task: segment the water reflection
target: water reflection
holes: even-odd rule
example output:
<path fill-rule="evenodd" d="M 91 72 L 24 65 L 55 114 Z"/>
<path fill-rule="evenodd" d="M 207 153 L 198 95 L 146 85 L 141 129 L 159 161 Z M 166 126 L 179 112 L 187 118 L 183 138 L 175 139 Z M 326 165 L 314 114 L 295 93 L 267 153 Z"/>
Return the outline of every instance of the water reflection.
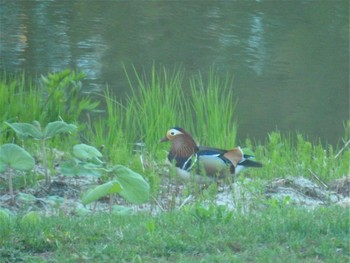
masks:
<path fill-rule="evenodd" d="M 78 58 L 76 63 L 78 68 L 82 70 L 86 74 L 90 80 L 96 80 L 101 76 L 103 68 L 102 63 L 102 59 L 105 54 L 106 49 L 107 51 L 107 45 L 103 44 L 103 40 L 101 35 L 95 35 L 85 41 L 78 42 L 76 47 L 84 53 Z"/>
<path fill-rule="evenodd" d="M 25 69 L 30 74 L 44 74 L 69 67 L 82 70 L 87 74 L 86 90 L 102 89 L 107 82 L 120 97 L 129 92 L 122 65 L 130 68 L 132 64 L 139 70 L 148 71 L 154 62 L 171 69 L 182 64 L 187 75 L 196 74 L 200 70 L 204 75 L 214 64 L 222 75 L 228 73 L 234 75 L 234 90 L 238 100 L 237 115 L 240 123 L 239 136 L 243 140 L 247 135 L 260 139 L 266 138 L 266 133 L 277 127 L 283 131 L 298 130 L 315 138 L 320 137 L 335 144 L 343 134 L 343 121 L 348 119 L 348 108 L 349 86 L 349 52 L 348 1 L 239 1 L 171 2 L 105 1 L 56 1 L 3 1 L 0 11 L 0 68 L 12 72 Z"/>
<path fill-rule="evenodd" d="M 9 67 L 14 68 L 18 68 L 22 66 L 26 58 L 21 54 L 26 47 L 28 46 L 27 41 L 28 41 L 27 36 L 28 31 L 25 25 L 21 24 L 21 20 L 26 20 L 26 14 L 21 12 L 21 8 L 12 2 L 7 5 L 3 5 L 0 9 L 0 17 L 2 18 L 12 13 L 20 19 L 17 19 L 13 16 L 8 17 L 8 19 L 1 19 L 0 28 L 0 55 L 2 62 L 11 61 Z"/>
<path fill-rule="evenodd" d="M 250 21 L 251 27 L 251 34 L 248 39 L 248 49 L 247 53 L 251 55 L 252 59 L 247 58 L 249 59 L 246 60 L 248 65 L 255 71 L 258 76 L 262 74 L 262 71 L 264 67 L 264 61 L 266 61 L 266 53 L 264 39 L 264 35 L 263 37 L 264 32 L 262 20 L 263 13 L 257 13 L 259 14 L 254 14 L 250 16 L 251 23 Z"/>

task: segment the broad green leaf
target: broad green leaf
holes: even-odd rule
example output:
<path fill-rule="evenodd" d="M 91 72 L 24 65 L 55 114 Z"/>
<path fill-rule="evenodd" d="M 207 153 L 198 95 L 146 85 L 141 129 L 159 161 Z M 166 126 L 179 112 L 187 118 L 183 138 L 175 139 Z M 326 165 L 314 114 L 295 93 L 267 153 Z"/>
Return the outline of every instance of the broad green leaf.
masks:
<path fill-rule="evenodd" d="M 124 197 L 127 201 L 138 204 L 145 202 L 149 199 L 149 185 L 144 179 L 141 175 L 121 165 L 115 167 L 115 172 L 118 180 L 123 189 L 119 194 Z"/>
<path fill-rule="evenodd" d="M 60 171 L 63 175 L 68 176 L 77 176 L 77 169 L 78 169 L 76 164 L 74 164 L 70 162 L 65 162 L 60 165 Z"/>
<path fill-rule="evenodd" d="M 69 162 L 64 162 L 66 163 L 61 164 L 61 172 L 66 176 L 87 176 L 89 175 L 99 177 L 101 174 L 101 168 L 98 166 L 93 164 L 85 163 L 77 163 L 77 164 Z"/>
<path fill-rule="evenodd" d="M 82 171 L 78 174 L 82 176 L 90 175 L 98 177 L 101 176 L 101 173 L 104 172 L 105 169 L 99 165 L 97 165 L 90 163 L 83 163 L 78 165 L 80 166 L 78 167 L 82 167 Z"/>
<path fill-rule="evenodd" d="M 77 129 L 77 126 L 76 126 L 72 124 L 68 124 L 63 121 L 54 121 L 56 122 L 52 122 L 48 123 L 46 127 L 45 126 L 44 137 L 46 139 L 51 138 L 60 133 L 73 132 Z"/>
<path fill-rule="evenodd" d="M 42 139 L 44 135 L 43 134 L 38 127 L 32 124 L 28 123 L 11 123 L 5 122 L 7 125 L 15 131 L 17 135 L 25 137 L 30 136 L 36 139 Z"/>
<path fill-rule="evenodd" d="M 120 193 L 121 190 L 122 192 L 122 188 L 120 184 L 116 181 L 110 181 L 106 183 L 105 183 L 94 188 L 87 192 L 82 198 L 82 203 L 85 205 L 95 201 L 102 197 L 109 195 L 107 194 Z"/>
<path fill-rule="evenodd" d="M 0 168 L 2 168 L 8 166 L 14 169 L 23 170 L 28 170 L 32 169 L 35 163 L 34 158 L 26 151 L 22 148 L 15 144 L 5 144 L 0 147 L 0 164 L 1 162 Z"/>
<path fill-rule="evenodd" d="M 97 157 L 94 157 L 90 160 L 88 161 L 92 163 L 90 164 L 98 165 L 102 165 L 104 162 Z"/>
<path fill-rule="evenodd" d="M 98 159 L 98 157 L 102 157 L 102 153 L 92 146 L 84 144 L 78 144 L 73 147 L 73 153 L 78 159 L 86 161 L 89 160 L 94 161 L 94 163 L 102 164 L 103 163 L 102 161 Z"/>

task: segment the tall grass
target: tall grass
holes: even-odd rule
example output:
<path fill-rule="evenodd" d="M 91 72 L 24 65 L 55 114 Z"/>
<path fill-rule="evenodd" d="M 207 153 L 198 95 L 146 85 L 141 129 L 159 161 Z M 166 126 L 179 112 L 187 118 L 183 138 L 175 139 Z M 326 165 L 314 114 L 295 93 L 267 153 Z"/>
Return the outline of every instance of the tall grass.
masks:
<path fill-rule="evenodd" d="M 183 75 L 181 70 L 175 70 L 171 72 L 163 68 L 157 71 L 154 65 L 149 78 L 145 75 L 140 75 L 134 68 L 133 72 L 134 78 L 131 77 L 129 73 L 125 71 L 131 90 L 131 94 L 128 98 L 125 108 L 125 129 L 129 141 L 134 142 L 144 142 L 149 150 L 155 149 L 160 139 L 164 136 L 167 129 L 177 125 L 186 125 L 185 121 L 187 112 L 186 105 L 186 100 L 182 89 Z M 136 84 L 131 80 L 136 78 Z"/>
<path fill-rule="evenodd" d="M 98 147 L 104 144 L 106 151 L 105 156 L 109 156 L 110 161 L 130 166 L 136 171 L 143 172 L 145 167 L 152 168 L 146 172 L 150 177 L 154 176 L 157 165 L 153 165 L 155 159 L 162 163 L 166 157 L 169 144 L 160 144 L 160 139 L 164 137 L 168 129 L 172 127 L 181 127 L 187 130 L 202 144 L 230 148 L 235 146 L 236 126 L 234 119 L 234 101 L 232 89 L 232 78 L 220 78 L 213 69 L 205 78 L 200 74 L 193 76 L 186 80 L 184 78 L 184 72 L 179 68 L 172 70 L 153 66 L 150 72 L 139 73 L 134 67 L 130 72 L 125 69 L 125 75 L 130 87 L 130 92 L 126 99 L 117 99 L 108 87 L 105 93 L 105 116 L 91 121 L 86 136 L 88 143 Z M 140 167 L 140 160 L 134 154 L 135 150 L 142 153 L 141 159 L 142 167 Z M 185 94 L 184 87 L 189 86 L 189 90 Z"/>
<path fill-rule="evenodd" d="M 112 162 L 124 164 L 128 164 L 132 148 L 132 144 L 127 138 L 127 134 L 124 130 L 123 124 L 125 117 L 125 107 L 119 102 L 115 96 L 111 94 L 108 88 L 107 88 L 104 94 L 105 104 L 105 116 L 100 116 L 97 118 L 89 119 L 88 129 L 84 133 L 87 139 L 87 143 L 101 149 L 104 153 L 105 158 L 107 158 Z"/>
<path fill-rule="evenodd" d="M 275 131 L 268 134 L 267 140 L 262 144 L 255 144 L 247 138 L 246 143 L 247 147 L 255 149 L 256 156 L 264 165 L 263 169 L 258 169 L 250 170 L 252 176 L 265 179 L 270 179 L 278 177 L 295 176 L 301 176 L 308 177 L 315 181 L 319 179 L 327 183 L 333 180 L 350 174 L 350 151 L 348 147 L 345 148 L 340 152 L 341 147 L 335 148 L 331 145 L 324 146 L 320 141 L 316 142 L 312 142 L 299 133 L 284 135 L 280 131 Z M 345 128 L 344 142 L 348 142 L 348 131 L 350 126 L 348 123 L 349 128 Z"/>
<path fill-rule="evenodd" d="M 67 69 L 63 71 L 47 75 L 48 76 L 42 76 L 40 80 L 28 77 L 23 73 L 14 75 L 10 75 L 5 72 L 2 73 L 0 84 L 0 121 L 32 122 L 36 120 L 44 124 L 49 122 L 58 120 L 61 116 L 66 122 L 76 122 L 79 118 L 84 110 L 91 111 L 95 109 L 100 104 L 96 101 L 92 101 L 88 96 L 82 96 L 81 89 L 81 81 L 85 76 L 81 73 L 76 73 Z"/>
<path fill-rule="evenodd" d="M 4 72 L 1 74 L 0 89 L 0 118 L 1 122 L 6 121 L 27 122 L 35 120 L 40 120 L 41 110 L 39 105 L 41 105 L 42 95 L 38 86 L 34 84 L 33 80 L 29 77 L 28 77 L 23 73 L 13 76 L 12 76 Z"/>
<path fill-rule="evenodd" d="M 149 73 L 138 73 L 134 67 L 130 73 L 125 69 L 125 74 L 130 87 L 130 93 L 126 100 L 116 100 L 110 90 L 105 93 L 106 107 L 106 117 L 94 124 L 93 140 L 101 138 L 101 144 L 114 145 L 112 141 L 112 133 L 123 134 L 124 143 L 128 144 L 129 152 L 135 143 L 143 144 L 150 154 L 154 154 L 168 146 L 164 145 L 160 146 L 159 141 L 170 127 L 182 127 L 192 133 L 196 139 L 212 145 L 233 147 L 236 135 L 236 126 L 234 120 L 234 105 L 230 79 L 221 79 L 211 70 L 206 82 L 201 75 L 191 77 L 187 83 L 184 79 L 184 75 L 181 69 L 170 71 L 165 68 L 156 69 L 154 65 Z M 190 85 L 190 91 L 186 94 L 183 89 L 185 85 Z M 101 130 L 96 134 L 97 130 L 102 128 L 109 131 L 105 136 Z"/>
<path fill-rule="evenodd" d="M 132 78 L 127 71 L 126 74 L 131 89 L 131 93 L 126 106 L 126 115 L 125 129 L 133 136 L 138 136 L 130 139 L 143 141 L 151 149 L 165 134 L 168 129 L 172 127 L 179 126 L 187 130 L 202 143 L 220 146 L 229 148 L 234 146 L 236 137 L 236 124 L 234 118 L 234 98 L 232 90 L 232 79 L 229 77 L 220 78 L 212 69 L 205 80 L 200 73 L 196 76 L 192 76 L 187 80 L 184 79 L 183 72 L 179 69 L 170 72 L 164 68 L 157 70 L 153 66 L 149 79 L 145 75 L 141 75 L 134 69 L 133 73 L 136 83 L 132 83 Z M 189 93 L 184 91 L 185 85 L 190 87 Z"/>
<path fill-rule="evenodd" d="M 190 85 L 191 99 L 189 102 L 192 109 L 192 118 L 189 123 L 189 127 L 191 127 L 201 139 L 201 144 L 212 145 L 228 149 L 234 147 L 236 140 L 237 127 L 234 114 L 235 112 L 235 102 L 232 87 L 232 83 L 233 79 L 228 75 L 224 78 L 220 78 L 216 71 L 212 69 L 209 72 L 206 80 L 204 80 L 202 74 L 192 77 L 189 81 Z"/>

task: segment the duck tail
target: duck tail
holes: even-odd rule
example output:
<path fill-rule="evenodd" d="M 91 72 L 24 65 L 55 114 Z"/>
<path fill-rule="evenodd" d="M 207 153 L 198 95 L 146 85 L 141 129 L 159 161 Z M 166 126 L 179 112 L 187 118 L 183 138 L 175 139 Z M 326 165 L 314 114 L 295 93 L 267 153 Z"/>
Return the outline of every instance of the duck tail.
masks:
<path fill-rule="evenodd" d="M 246 159 L 244 160 L 238 164 L 241 165 L 245 167 L 254 167 L 258 168 L 263 166 L 262 163 L 254 161 L 249 159 Z"/>

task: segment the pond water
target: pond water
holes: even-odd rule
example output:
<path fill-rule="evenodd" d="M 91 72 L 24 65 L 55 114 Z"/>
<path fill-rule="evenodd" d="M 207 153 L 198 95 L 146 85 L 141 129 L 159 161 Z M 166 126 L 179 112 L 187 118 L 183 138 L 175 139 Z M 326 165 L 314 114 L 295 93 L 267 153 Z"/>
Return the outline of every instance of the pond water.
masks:
<path fill-rule="evenodd" d="M 278 1 L 144 1 L 23 1 L 1 0 L 0 13 L 0 69 L 10 73 L 24 70 L 30 74 L 37 75 L 69 68 L 81 70 L 87 75 L 86 89 L 101 92 L 107 83 L 121 98 L 127 94 L 129 89 L 122 65 L 129 69 L 134 65 L 137 70 L 148 72 L 154 63 L 170 69 L 181 66 L 188 77 L 199 72 L 206 74 L 213 65 L 224 76 L 227 72 L 234 77 L 233 89 L 237 100 L 236 109 L 239 126 L 238 138 L 243 141 L 247 136 L 263 141 L 269 132 L 278 129 L 284 132 L 297 130 L 314 140 L 319 139 L 336 145 L 344 134 L 344 122 L 349 119 L 349 0 L 330 1 L 326 0 L 312 1 L 308 0 Z"/>

